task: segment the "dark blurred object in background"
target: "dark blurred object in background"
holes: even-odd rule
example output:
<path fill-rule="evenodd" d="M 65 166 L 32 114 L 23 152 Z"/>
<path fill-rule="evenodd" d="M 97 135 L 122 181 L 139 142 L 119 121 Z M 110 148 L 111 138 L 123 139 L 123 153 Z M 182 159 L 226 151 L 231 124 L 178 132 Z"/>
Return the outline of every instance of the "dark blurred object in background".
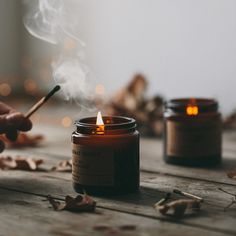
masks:
<path fill-rule="evenodd" d="M 163 127 L 162 121 L 163 115 L 163 101 L 164 101 L 163 97 L 159 95 L 155 95 L 154 97 L 150 98 L 146 98 L 145 93 L 148 85 L 147 80 L 142 74 L 136 74 L 127 86 L 119 91 L 112 97 L 110 102 L 106 106 L 106 112 L 110 115 L 119 115 L 131 117 L 135 118 L 139 127 L 139 131 L 144 135 L 151 136 L 161 136 Z"/>
<path fill-rule="evenodd" d="M 226 129 L 236 129 L 236 110 L 234 111 L 223 120 L 223 128 Z"/>

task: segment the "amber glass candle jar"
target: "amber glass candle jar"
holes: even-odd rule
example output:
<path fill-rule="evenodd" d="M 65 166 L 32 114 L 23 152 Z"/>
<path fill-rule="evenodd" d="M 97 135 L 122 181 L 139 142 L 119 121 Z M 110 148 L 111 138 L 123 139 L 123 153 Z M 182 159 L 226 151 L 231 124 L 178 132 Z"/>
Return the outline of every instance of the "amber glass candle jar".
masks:
<path fill-rule="evenodd" d="M 80 193 L 86 192 L 93 195 L 113 195 L 137 192 L 139 189 L 139 134 L 136 128 L 136 122 L 133 118 L 119 117 L 111 117 L 103 116 L 104 126 L 96 125 L 96 117 L 91 117 L 82 119 L 76 122 L 77 130 L 72 135 L 72 144 L 73 162 L 72 169 L 73 185 L 75 190 Z"/>
<path fill-rule="evenodd" d="M 221 159 L 222 128 L 221 114 L 218 111 L 218 103 L 212 99 L 200 99 L 202 98 L 192 99 L 185 98 L 183 99 L 173 99 L 165 103 L 164 120 L 164 158 L 167 163 L 183 165 L 198 166 L 206 166 L 220 163 Z"/>

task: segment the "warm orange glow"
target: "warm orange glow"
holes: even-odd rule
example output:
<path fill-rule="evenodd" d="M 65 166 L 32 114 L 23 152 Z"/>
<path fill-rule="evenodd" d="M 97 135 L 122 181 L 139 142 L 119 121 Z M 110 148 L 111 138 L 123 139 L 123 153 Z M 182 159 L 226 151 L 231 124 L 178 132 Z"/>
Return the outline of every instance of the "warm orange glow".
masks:
<path fill-rule="evenodd" d="M 189 105 L 188 107 L 187 105 L 186 112 L 187 115 L 192 115 L 193 116 L 198 115 L 199 111 L 198 110 L 198 106 Z"/>
<path fill-rule="evenodd" d="M 62 118 L 61 122 L 62 126 L 66 127 L 66 128 L 71 126 L 72 124 L 72 119 L 70 117 L 66 116 L 67 117 Z"/>
<path fill-rule="evenodd" d="M 24 87 L 27 93 L 32 94 L 34 94 L 36 92 L 37 88 L 37 86 L 34 80 L 30 79 L 28 79 L 24 81 Z"/>
<path fill-rule="evenodd" d="M 75 49 L 77 45 L 75 40 L 73 39 L 68 38 L 68 40 L 67 38 L 64 42 L 64 46 L 65 50 L 68 50 Z"/>
<path fill-rule="evenodd" d="M 4 83 L 0 84 L 0 95 L 3 96 L 9 96 L 12 90 L 10 85 L 7 83 Z"/>
<path fill-rule="evenodd" d="M 102 96 L 100 95 L 104 95 L 105 91 L 105 87 L 101 84 L 97 84 L 95 88 L 95 90 L 96 94 Z"/>
<path fill-rule="evenodd" d="M 97 134 L 104 134 L 104 128 L 105 128 L 101 113 L 100 110 L 97 115 L 96 125 L 98 126 L 97 129 Z"/>

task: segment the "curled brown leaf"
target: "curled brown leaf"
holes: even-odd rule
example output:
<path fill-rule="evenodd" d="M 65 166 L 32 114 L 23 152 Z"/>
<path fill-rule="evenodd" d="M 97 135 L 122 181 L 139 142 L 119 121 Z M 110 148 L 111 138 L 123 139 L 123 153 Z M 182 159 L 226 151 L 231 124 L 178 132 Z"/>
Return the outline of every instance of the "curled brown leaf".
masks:
<path fill-rule="evenodd" d="M 54 210 L 61 211 L 61 210 L 65 210 L 79 212 L 94 212 L 96 207 L 96 203 L 91 197 L 86 194 L 82 195 L 79 195 L 74 198 L 70 196 L 69 195 L 65 197 L 65 202 L 61 202 L 56 200 L 51 196 L 49 195 L 47 198 L 51 205 L 53 206 Z"/>

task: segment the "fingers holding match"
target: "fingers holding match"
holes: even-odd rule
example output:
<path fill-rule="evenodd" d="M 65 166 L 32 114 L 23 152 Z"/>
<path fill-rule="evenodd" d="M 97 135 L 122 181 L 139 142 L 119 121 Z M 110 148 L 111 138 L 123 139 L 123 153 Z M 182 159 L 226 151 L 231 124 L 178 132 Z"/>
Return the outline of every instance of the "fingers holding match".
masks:
<path fill-rule="evenodd" d="M 22 113 L 18 112 L 13 112 L 15 113 L 8 114 L 6 117 L 6 123 L 8 127 L 12 126 L 16 129 L 20 131 L 29 131 L 32 127 L 32 123 L 29 118 L 26 118 Z"/>
<path fill-rule="evenodd" d="M 32 122 L 21 113 L 13 111 L 11 113 L 3 115 L 0 116 L 0 124 L 1 128 L 0 133 L 5 133 L 7 138 L 11 141 L 16 141 L 18 135 L 18 131 L 27 131 L 31 129 L 32 127 Z M 1 146 L 0 148 L 1 150 Z"/>

